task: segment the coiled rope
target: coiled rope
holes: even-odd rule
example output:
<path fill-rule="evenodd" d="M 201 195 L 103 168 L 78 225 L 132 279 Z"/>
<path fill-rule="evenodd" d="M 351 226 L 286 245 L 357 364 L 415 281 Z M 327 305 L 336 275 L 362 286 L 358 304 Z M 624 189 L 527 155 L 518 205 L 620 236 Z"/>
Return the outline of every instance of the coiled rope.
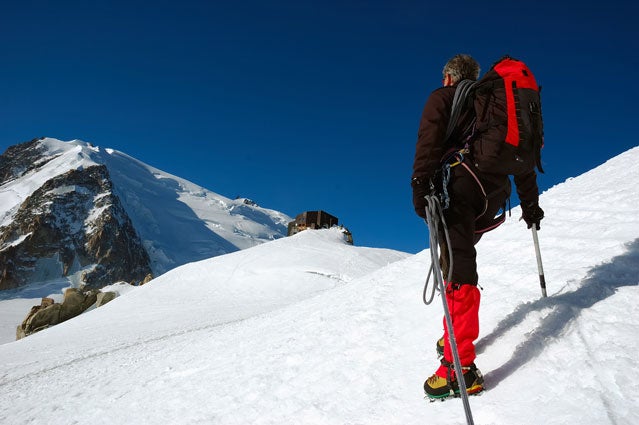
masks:
<path fill-rule="evenodd" d="M 425 282 L 423 294 L 423 302 L 427 305 L 431 304 L 435 295 L 435 291 L 439 288 L 437 275 L 441 280 L 442 272 L 439 260 L 439 250 L 440 246 L 439 242 L 440 228 L 446 240 L 446 246 L 448 250 L 449 268 L 446 279 L 447 283 L 451 281 L 453 268 L 453 259 L 451 243 L 442 208 L 439 198 L 435 195 L 429 195 L 425 197 L 427 204 L 425 208 L 426 216 L 426 223 L 429 229 L 431 265 Z M 430 279 L 434 272 L 435 276 L 434 282 L 429 298 L 427 295 Z"/>

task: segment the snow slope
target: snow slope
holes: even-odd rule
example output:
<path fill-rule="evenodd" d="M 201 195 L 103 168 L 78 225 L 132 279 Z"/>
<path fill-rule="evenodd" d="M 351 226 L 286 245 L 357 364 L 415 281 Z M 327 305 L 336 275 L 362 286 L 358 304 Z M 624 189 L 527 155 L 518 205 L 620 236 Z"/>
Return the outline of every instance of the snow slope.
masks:
<path fill-rule="evenodd" d="M 422 382 L 438 366 L 433 345 L 442 332 L 440 298 L 427 308 L 421 301 L 424 276 L 429 263 L 427 250 L 412 256 L 398 252 L 345 245 L 341 234 L 336 230 L 309 231 L 242 251 L 182 266 L 124 295 L 105 306 L 20 341 L 0 345 L 0 423 L 103 424 L 466 424 L 461 400 L 431 403 L 423 400 Z M 541 300 L 531 233 L 516 219 L 521 212 L 515 207 L 510 220 L 482 240 L 478 247 L 482 293 L 481 324 L 477 364 L 484 373 L 488 391 L 469 400 L 476 424 L 639 424 L 639 372 L 634 361 L 639 348 L 639 217 L 635 206 L 639 190 L 639 148 L 634 148 L 589 172 L 548 190 L 540 199 L 546 214 L 539 234 L 549 297 Z"/>

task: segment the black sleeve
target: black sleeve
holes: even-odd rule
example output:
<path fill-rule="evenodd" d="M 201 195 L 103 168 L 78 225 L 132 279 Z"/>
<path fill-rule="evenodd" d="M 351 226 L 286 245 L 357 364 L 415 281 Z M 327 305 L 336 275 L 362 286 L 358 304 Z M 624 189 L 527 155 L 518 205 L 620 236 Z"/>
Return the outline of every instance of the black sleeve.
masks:
<path fill-rule="evenodd" d="M 427 101 L 423 110 L 419 126 L 413 168 L 412 178 L 418 178 L 423 181 L 426 181 L 433 176 L 439 165 L 445 149 L 444 142 L 452 105 L 452 96 L 449 92 L 450 88 L 441 88 L 432 92 Z M 451 93 L 454 95 L 454 88 Z"/>
<path fill-rule="evenodd" d="M 537 204 L 539 196 L 538 187 L 536 179 L 536 173 L 534 170 L 529 173 L 516 176 L 514 176 L 514 180 L 519 198 L 522 204 L 526 203 L 527 204 L 533 203 Z"/>

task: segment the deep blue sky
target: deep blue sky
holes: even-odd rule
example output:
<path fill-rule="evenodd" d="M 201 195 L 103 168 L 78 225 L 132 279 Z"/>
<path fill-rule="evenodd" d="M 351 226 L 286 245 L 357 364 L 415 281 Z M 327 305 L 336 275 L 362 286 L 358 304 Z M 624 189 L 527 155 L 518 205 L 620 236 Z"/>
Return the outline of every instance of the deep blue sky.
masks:
<path fill-rule="evenodd" d="M 505 52 L 528 63 L 542 86 L 546 145 L 543 154 L 546 173 L 538 179 L 542 190 L 586 171 L 637 144 L 639 41 L 637 2 L 613 0 L 593 6 L 562 5 L 560 1 L 524 2 L 506 1 L 455 3 L 410 0 L 384 1 L 116 1 L 27 1 L 4 3 L 0 17 L 0 150 L 42 135 L 65 140 L 80 139 L 122 151 L 142 161 L 228 197 L 243 196 L 292 216 L 305 210 L 324 209 L 352 230 L 356 244 L 417 252 L 427 246 L 426 225 L 413 213 L 409 183 L 419 117 L 428 94 L 441 84 L 441 67 L 452 55 L 462 52 L 475 56 L 485 72 Z"/>

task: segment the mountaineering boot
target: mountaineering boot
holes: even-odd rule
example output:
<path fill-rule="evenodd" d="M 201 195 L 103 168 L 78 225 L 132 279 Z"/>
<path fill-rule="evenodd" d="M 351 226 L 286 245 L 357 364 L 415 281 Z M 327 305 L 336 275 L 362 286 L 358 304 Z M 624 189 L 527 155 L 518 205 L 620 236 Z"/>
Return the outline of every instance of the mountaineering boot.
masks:
<path fill-rule="evenodd" d="M 444 356 L 444 348 L 445 344 L 444 341 L 444 337 L 442 337 L 436 341 L 436 349 L 437 357 L 440 358 Z"/>
<path fill-rule="evenodd" d="M 483 379 L 480 373 L 474 365 L 475 355 L 474 342 L 479 334 L 479 320 L 478 316 L 480 300 L 480 293 L 476 285 L 464 284 L 463 285 L 446 282 L 445 296 L 454 332 L 457 350 L 461 364 L 468 393 L 473 394 L 483 391 Z M 424 389 L 428 397 L 432 399 L 444 398 L 453 395 L 459 394 L 459 387 L 454 375 L 453 356 L 450 344 L 448 327 L 444 317 L 444 336 L 437 341 L 436 348 L 438 353 L 443 353 L 440 366 L 436 371 L 424 384 Z"/>
<path fill-rule="evenodd" d="M 454 366 L 442 359 L 442 364 L 447 370 L 447 377 L 441 377 L 436 373 L 426 380 L 424 384 L 424 390 L 427 396 L 431 401 L 440 399 L 444 399 L 450 396 L 459 396 L 460 392 L 459 385 L 455 375 Z M 478 394 L 483 391 L 483 376 L 473 362 L 471 365 L 462 368 L 464 380 L 467 394 L 472 395 Z"/>

